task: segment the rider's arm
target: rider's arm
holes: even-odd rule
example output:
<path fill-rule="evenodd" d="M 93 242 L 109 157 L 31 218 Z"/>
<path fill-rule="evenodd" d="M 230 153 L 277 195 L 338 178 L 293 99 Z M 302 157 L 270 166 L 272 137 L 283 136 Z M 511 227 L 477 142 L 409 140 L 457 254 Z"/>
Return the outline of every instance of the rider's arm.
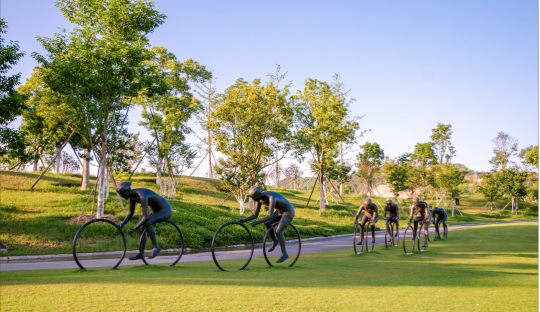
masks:
<path fill-rule="evenodd" d="M 275 200 L 273 196 L 269 196 L 269 202 L 268 211 L 268 215 L 265 217 L 257 221 L 252 222 L 252 226 L 254 226 L 258 224 L 263 223 L 271 219 L 274 213 L 275 207 Z"/>
<path fill-rule="evenodd" d="M 432 215 L 432 223 L 435 224 L 435 221 L 436 213 L 435 209 L 432 209 L 431 213 Z"/>
<path fill-rule="evenodd" d="M 387 206 L 385 206 L 387 205 L 383 206 L 383 219 L 386 219 L 387 211 Z"/>
<path fill-rule="evenodd" d="M 423 222 L 429 222 L 431 215 L 430 217 L 430 213 L 429 206 L 426 204 L 422 206 L 426 207 L 425 208 L 425 216 L 423 220 Z"/>
<path fill-rule="evenodd" d="M 363 205 L 361 205 L 358 210 L 357 214 L 355 215 L 354 222 L 356 225 L 358 222 L 358 218 L 360 214 L 363 209 Z"/>
<path fill-rule="evenodd" d="M 121 222 L 120 227 L 121 228 L 122 228 L 131 220 L 135 210 L 135 206 L 136 204 L 135 200 L 134 200 L 130 198 L 129 201 L 129 211 L 124 220 Z"/>
<path fill-rule="evenodd" d="M 376 222 L 378 219 L 378 208 L 377 205 L 374 211 L 374 213 L 372 217 L 373 217 L 373 222 Z"/>
<path fill-rule="evenodd" d="M 410 213 L 409 219 L 408 223 L 410 224 L 412 221 L 413 216 L 415 211 L 415 208 L 414 210 L 411 204 Z"/>
<path fill-rule="evenodd" d="M 257 203 L 254 203 L 254 207 L 253 214 L 250 216 L 246 218 L 238 220 L 238 222 L 240 222 L 244 223 L 257 218 L 259 214 L 261 205 L 259 202 L 255 202 Z M 252 202 L 254 201 L 250 198 L 249 201 Z"/>
<path fill-rule="evenodd" d="M 145 224 L 148 219 L 148 201 L 146 197 L 144 197 L 143 199 L 142 197 L 140 204 L 141 204 L 142 214 L 142 218 L 138 224 L 132 229 L 130 230 L 134 231 L 138 229 L 143 225 Z"/>

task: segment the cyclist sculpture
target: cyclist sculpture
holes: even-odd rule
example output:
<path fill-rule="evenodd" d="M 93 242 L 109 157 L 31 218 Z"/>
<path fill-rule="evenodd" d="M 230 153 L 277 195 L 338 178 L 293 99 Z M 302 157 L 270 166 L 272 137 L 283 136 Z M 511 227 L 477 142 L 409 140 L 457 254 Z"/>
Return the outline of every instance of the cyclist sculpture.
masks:
<path fill-rule="evenodd" d="M 433 217 L 432 222 L 435 226 L 436 231 L 436 235 L 435 239 L 441 239 L 439 232 L 439 228 L 440 222 L 442 222 L 444 227 L 448 218 L 448 215 L 445 210 L 441 208 L 436 207 L 432 209 L 432 213 Z M 436 216 L 436 221 L 435 219 Z"/>
<path fill-rule="evenodd" d="M 375 244 L 375 224 L 378 220 L 378 208 L 376 204 L 374 204 L 368 197 L 364 202 L 359 208 L 357 214 L 355 215 L 354 222 L 356 224 L 358 224 L 358 218 L 361 212 L 365 209 L 365 213 L 362 219 L 360 224 L 362 229 L 361 238 L 360 242 L 356 244 L 361 246 L 364 239 L 364 226 L 367 221 L 370 221 L 371 230 L 372 234 L 372 243 Z"/>
<path fill-rule="evenodd" d="M 386 204 L 383 208 L 384 213 L 383 217 L 386 221 L 386 227 L 387 231 L 389 230 L 391 223 L 394 223 L 396 228 L 395 233 L 396 238 L 398 236 L 399 228 L 399 218 L 400 220 L 399 207 L 395 204 L 394 204 L 392 200 L 387 200 Z M 386 217 L 387 213 L 389 213 L 389 217 Z M 393 239 L 391 238 L 387 241 L 389 242 Z"/>
<path fill-rule="evenodd" d="M 244 223 L 257 218 L 260 212 L 261 205 L 264 205 L 268 207 L 268 216 L 256 221 L 251 222 L 250 225 L 254 227 L 258 224 L 265 223 L 267 230 L 274 223 L 279 222 L 275 232 L 276 236 L 272 231 L 271 235 L 273 240 L 273 246 L 268 250 L 269 252 L 273 251 L 279 242 L 280 248 L 281 246 L 282 256 L 275 262 L 280 263 L 289 258 L 286 250 L 284 232 L 285 228 L 290 224 L 294 217 L 295 211 L 291 203 L 280 194 L 272 191 L 266 191 L 262 192 L 262 187 L 258 186 L 254 186 L 250 188 L 248 195 L 254 204 L 253 214 L 246 218 L 237 221 Z"/>
<path fill-rule="evenodd" d="M 414 197 L 413 200 L 409 219 L 408 226 L 410 226 L 415 212 L 417 212 L 417 216 L 414 219 L 414 228 L 412 241 L 416 239 L 418 224 L 419 223 L 424 226 L 425 237 L 426 237 L 424 245 L 421 247 L 427 247 L 427 240 L 429 233 L 430 215 L 428 205 L 426 202 L 422 201 L 418 197 Z"/>
<path fill-rule="evenodd" d="M 142 211 L 142 218 L 140 221 L 134 228 L 128 229 L 127 233 L 130 234 L 139 229 L 142 235 L 144 228 L 150 237 L 153 247 L 152 254 L 147 258 L 151 259 L 157 256 L 161 249 L 158 245 L 155 231 L 152 225 L 156 223 L 168 220 L 172 214 L 172 209 L 168 202 L 162 197 L 149 189 L 143 188 L 131 189 L 131 182 L 121 182 L 116 189 L 117 193 L 124 198 L 129 200 L 129 211 L 124 220 L 118 227 L 123 228 L 131 219 L 134 213 L 136 203 L 140 203 Z M 146 234 L 140 236 L 141 243 L 144 247 L 146 240 Z M 138 254 L 128 259 L 133 260 L 142 259 L 140 252 Z M 148 212 L 149 206 L 152 211 Z"/>

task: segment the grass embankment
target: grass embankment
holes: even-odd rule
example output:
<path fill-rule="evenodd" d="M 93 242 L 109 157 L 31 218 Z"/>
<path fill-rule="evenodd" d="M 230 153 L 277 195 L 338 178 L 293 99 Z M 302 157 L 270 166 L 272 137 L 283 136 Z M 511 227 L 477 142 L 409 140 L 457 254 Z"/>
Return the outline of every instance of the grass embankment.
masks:
<path fill-rule="evenodd" d="M 0 171 L 0 241 L 7 243 L 10 247 L 9 255 L 24 255 L 70 253 L 71 241 L 81 224 L 69 225 L 67 221 L 80 214 L 91 190 L 80 191 L 80 175 L 47 173 L 34 189 L 29 189 L 39 174 L 28 172 L 16 172 Z M 224 204 L 219 205 L 228 194 L 218 190 L 219 182 L 211 179 L 182 177 L 177 198 L 168 200 L 173 209 L 172 220 L 180 226 L 185 236 L 186 248 L 197 248 L 210 246 L 213 234 L 223 223 L 241 218 L 238 203 L 231 196 Z M 318 196 L 317 189 L 313 194 L 309 207 L 305 207 L 310 191 L 279 190 L 295 206 L 296 214 L 294 223 L 301 232 L 302 237 L 329 236 L 353 232 L 352 216 L 343 204 L 330 203 L 320 217 L 317 200 Z M 448 220 L 450 224 L 516 220 L 538 219 L 538 206 L 523 203 L 519 204 L 525 214 L 511 215 L 507 207 L 501 218 L 496 213 L 492 216 L 478 213 L 485 204 L 480 195 L 461 195 L 463 218 L 456 212 L 455 217 Z M 89 245 L 79 251 L 85 252 L 119 250 L 120 246 L 110 241 L 106 233 L 88 240 Z M 123 220 L 123 214 L 111 184 L 111 192 L 105 206 L 105 213 L 115 215 Z M 152 176 L 142 174 L 133 178 L 133 188 L 148 188 L 157 192 L 158 188 Z M 347 193 L 344 198 L 355 211 L 365 197 Z M 252 229 L 256 241 L 261 243 L 266 229 L 263 224 Z M 127 237 L 129 251 L 137 248 L 136 234 Z M 173 248 L 172 244 L 164 241 L 160 243 L 162 248 Z M 384 204 L 384 199 L 374 197 L 375 203 Z M 384 224 L 381 217 L 377 227 L 383 228 Z M 119 176 L 117 182 L 123 181 L 128 176 Z M 502 200 L 497 203 L 500 208 L 506 203 Z M 136 221 L 132 221 L 127 227 L 134 227 Z M 89 213 L 92 209 L 90 204 L 85 213 Z M 140 214 L 140 207 L 137 206 L 136 214 Z M 95 178 L 91 178 L 91 183 L 95 183 Z M 263 210 L 261 217 L 265 215 Z"/>
<path fill-rule="evenodd" d="M 110 310 L 159 310 L 206 311 L 225 310 L 266 311 L 356 311 L 360 310 L 409 311 L 437 310 L 442 311 L 538 311 L 538 224 L 519 224 L 491 225 L 450 231 L 449 239 L 430 243 L 427 252 L 413 256 L 405 256 L 400 248 L 387 250 L 378 245 L 372 254 L 357 256 L 349 250 L 304 254 L 293 268 L 269 268 L 261 258 L 254 258 L 246 270 L 233 273 L 220 272 L 212 262 L 179 263 L 176 268 L 158 265 L 146 266 L 127 266 L 115 271 L 98 268 L 87 271 L 69 269 L 32 271 L 15 271 L 1 272 L 2 310 Z"/>

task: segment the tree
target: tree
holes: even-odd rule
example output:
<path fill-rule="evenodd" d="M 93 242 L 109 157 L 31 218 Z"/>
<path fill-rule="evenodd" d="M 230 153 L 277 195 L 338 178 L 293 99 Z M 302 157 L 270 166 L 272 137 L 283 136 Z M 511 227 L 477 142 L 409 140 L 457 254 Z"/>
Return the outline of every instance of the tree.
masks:
<path fill-rule="evenodd" d="M 486 206 L 490 206 L 490 215 L 492 215 L 492 211 L 494 204 L 498 211 L 498 209 L 495 204 L 495 202 L 501 195 L 501 187 L 500 182 L 496 175 L 497 174 L 488 174 L 484 173 L 479 177 L 482 179 L 480 184 L 477 189 L 484 197 L 487 201 Z"/>
<path fill-rule="evenodd" d="M 435 143 L 431 142 L 425 143 L 416 143 L 414 153 L 410 155 L 411 160 L 417 165 L 423 166 L 427 166 L 434 165 L 438 163 L 436 154 L 434 150 L 433 150 Z"/>
<path fill-rule="evenodd" d="M 432 129 L 432 133 L 431 137 L 433 144 L 432 148 L 434 149 L 436 155 L 439 163 L 448 162 L 454 157 L 456 152 L 454 147 L 451 144 L 450 138 L 453 133 L 451 129 L 452 127 L 450 124 L 446 125 L 442 123 L 438 123 L 436 128 Z"/>
<path fill-rule="evenodd" d="M 51 38 L 42 37 L 38 39 L 48 53 L 47 57 L 34 53 L 32 54 L 44 69 L 43 81 L 53 91 L 61 95 L 62 101 L 78 112 L 72 116 L 68 124 L 82 136 L 92 137 L 91 132 L 94 128 L 100 137 L 100 166 L 97 174 L 104 178 L 108 155 L 111 151 L 109 132 L 113 120 L 112 115 L 125 110 L 130 106 L 130 99 L 136 96 L 143 88 L 159 93 L 161 84 L 156 82 L 157 77 L 153 74 L 153 70 L 144 64 L 153 58 L 154 53 L 149 50 L 148 34 L 163 23 L 165 16 L 156 11 L 152 2 L 129 0 L 99 0 L 93 1 L 71 0 L 58 0 L 55 4 L 69 21 L 74 24 L 73 31 L 68 34 L 65 29 Z M 97 209 L 97 217 L 101 218 L 103 214 L 106 179 L 100 179 Z"/>
<path fill-rule="evenodd" d="M 383 166 L 385 176 L 385 180 L 394 196 L 396 202 L 399 197 L 399 193 L 409 189 L 408 180 L 409 178 L 410 166 L 409 162 L 402 158 L 397 158 L 391 159 L 387 157 Z"/>
<path fill-rule="evenodd" d="M 439 164 L 435 170 L 434 178 L 436 185 L 442 189 L 446 195 L 449 195 L 453 199 L 458 192 L 459 191 L 458 187 L 465 181 L 464 174 L 467 171 L 462 171 L 457 167 L 453 165 L 448 163 Z M 452 205 L 452 217 L 454 214 L 454 208 L 453 201 L 451 201 Z"/>
<path fill-rule="evenodd" d="M 497 172 L 501 187 L 505 194 L 511 197 L 511 209 L 512 213 L 517 212 L 518 208 L 518 202 L 520 198 L 527 195 L 526 185 L 525 184 L 528 176 L 528 172 L 521 172 L 514 168 L 504 168 Z"/>
<path fill-rule="evenodd" d="M 20 162 L 26 163 L 30 158 L 25 151 L 27 143 L 23 136 L 19 132 L 8 127 L 11 122 L 24 111 L 25 107 L 24 103 L 25 99 L 23 95 L 16 91 L 16 87 L 20 84 L 19 80 L 22 73 L 19 73 L 9 76 L 7 74 L 25 54 L 24 52 L 19 52 L 19 45 L 17 41 L 11 41 L 6 45 L 4 36 L 7 32 L 8 25 L 3 18 L 0 18 L 0 109 L 0 163 Z"/>
<path fill-rule="evenodd" d="M 347 108 L 356 101 L 356 99 L 348 96 L 351 89 L 347 89 L 341 79 L 341 75 L 337 73 L 333 76 L 334 80 L 331 86 L 335 95 L 343 100 L 346 108 Z M 347 166 L 344 163 L 344 142 L 339 142 L 339 166 Z M 343 183 L 339 183 L 339 187 L 340 195 L 343 196 Z M 355 121 L 357 121 L 362 117 L 355 117 Z M 358 135 L 362 136 L 363 132 Z M 347 148 L 345 145 L 345 149 Z"/>
<path fill-rule="evenodd" d="M 210 129 L 211 114 L 219 104 L 219 97 L 215 86 L 216 80 L 214 77 L 196 85 L 197 89 L 199 89 L 194 91 L 201 97 L 201 104 L 199 112 L 196 117 L 200 126 L 206 133 L 206 137 L 200 138 L 201 141 L 206 150 L 205 152 L 208 157 L 208 178 L 215 178 L 212 163 L 212 158 L 215 158 L 212 149 L 216 144 L 212 141 L 212 136 Z"/>
<path fill-rule="evenodd" d="M 530 146 L 524 149 L 522 149 L 519 156 L 522 161 L 523 165 L 531 165 L 535 167 L 538 171 L 538 161 L 539 157 L 538 152 L 538 145 L 534 145 L 536 146 Z"/>
<path fill-rule="evenodd" d="M 284 92 L 278 89 L 272 81 L 264 85 L 256 78 L 251 84 L 239 78 L 235 84 L 227 88 L 221 98 L 220 103 L 211 116 L 210 129 L 218 151 L 225 155 L 225 159 L 218 160 L 216 171 L 221 177 L 221 188 L 229 191 L 234 195 L 240 206 L 240 213 L 244 213 L 244 204 L 247 197 L 247 190 L 250 186 L 264 184 L 265 176 L 264 169 L 272 165 L 273 150 L 272 146 L 274 141 L 287 142 L 291 136 L 290 128 L 292 124 L 293 110 L 290 103 L 286 98 Z"/>
<path fill-rule="evenodd" d="M 372 194 L 373 184 L 375 178 L 377 174 L 381 171 L 384 158 L 384 151 L 380 148 L 379 144 L 375 142 L 372 145 L 370 142 L 366 142 L 365 144 L 359 147 L 364 151 L 357 154 L 357 161 L 356 165 L 358 169 L 357 175 L 363 180 L 366 191 L 369 197 Z"/>
<path fill-rule="evenodd" d="M 157 181 L 160 186 L 161 196 L 174 196 L 179 179 L 174 175 L 171 161 L 174 151 L 182 151 L 183 155 L 191 155 L 190 148 L 184 143 L 186 134 L 190 132 L 187 122 L 199 108 L 199 102 L 190 91 L 189 81 L 198 83 L 211 78 L 211 73 L 198 63 L 190 59 L 182 63 L 178 62 L 175 56 L 163 47 L 155 47 L 151 50 L 155 56 L 153 60 L 149 62 L 149 66 L 155 70 L 155 75 L 164 78 L 161 93 L 151 92 L 147 95 L 145 90 L 136 101 L 143 109 L 141 125 L 145 126 L 154 138 L 156 144 L 148 147 L 157 151 Z M 168 175 L 164 181 L 161 180 L 161 170 L 163 166 Z"/>
<path fill-rule="evenodd" d="M 58 172 L 65 173 L 73 173 L 77 172 L 80 168 L 78 161 L 74 157 L 70 155 L 66 152 L 61 152 L 61 156 L 59 157 L 61 161 L 61 167 Z"/>
<path fill-rule="evenodd" d="M 424 190 L 430 185 L 434 185 L 433 176 L 433 169 L 437 162 L 437 158 L 433 150 L 434 142 L 428 142 L 426 143 L 417 143 L 414 152 L 406 156 L 411 160 L 411 165 L 408 177 L 408 185 L 412 196 L 415 196 L 416 192 L 423 189 Z"/>
<path fill-rule="evenodd" d="M 44 84 L 42 77 L 42 69 L 36 66 L 31 76 L 24 85 L 19 88 L 19 92 L 25 95 L 27 109 L 23 114 L 20 129 L 30 143 L 33 152 L 34 164 L 34 171 L 37 171 L 37 165 L 40 158 L 45 149 L 49 150 L 56 149 L 57 154 L 63 144 L 72 132 L 64 122 L 70 115 L 74 113 L 69 107 L 62 102 L 60 97 Z M 61 172 L 61 156 L 56 158 L 55 168 L 55 172 Z"/>
<path fill-rule="evenodd" d="M 324 176 L 327 172 L 326 164 L 328 155 L 332 155 L 337 150 L 339 142 L 344 142 L 349 143 L 353 141 L 355 132 L 359 127 L 358 122 L 346 119 L 349 111 L 343 98 L 335 94 L 332 89 L 327 83 L 314 79 L 307 79 L 303 91 L 299 91 L 292 99 L 297 103 L 297 133 L 296 140 L 297 154 L 302 154 L 309 151 L 311 155 L 319 173 L 320 197 L 320 215 L 325 210 L 324 185 L 323 181 Z"/>
<path fill-rule="evenodd" d="M 493 151 L 495 155 L 490 161 L 495 171 L 499 168 L 505 169 L 509 165 L 515 163 L 509 159 L 511 157 L 517 155 L 518 147 L 518 141 L 508 134 L 503 132 L 499 132 L 495 138 L 492 140 L 495 145 Z"/>
<path fill-rule="evenodd" d="M 300 166 L 296 163 L 292 163 L 292 164 L 285 168 L 284 173 L 287 178 L 290 182 L 293 189 L 298 190 L 300 181 L 304 172 L 300 170 Z"/>

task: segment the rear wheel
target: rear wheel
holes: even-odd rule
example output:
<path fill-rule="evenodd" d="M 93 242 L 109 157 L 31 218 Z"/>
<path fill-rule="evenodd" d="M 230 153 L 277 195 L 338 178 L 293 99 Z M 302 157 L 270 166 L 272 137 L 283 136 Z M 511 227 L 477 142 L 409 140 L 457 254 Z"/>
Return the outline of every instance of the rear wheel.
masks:
<path fill-rule="evenodd" d="M 281 249 L 279 245 L 271 252 L 266 251 L 273 245 L 273 241 L 271 237 L 272 231 L 275 236 L 275 229 L 277 222 L 269 228 L 265 234 L 263 241 L 263 252 L 265 259 L 269 266 L 286 266 L 291 267 L 295 264 L 298 259 L 300 255 L 301 249 L 301 238 L 298 230 L 293 224 L 289 224 L 285 229 L 284 234 L 286 242 L 290 242 L 287 247 L 288 251 L 291 255 L 288 259 L 281 263 L 276 263 L 276 261 L 281 255 Z"/>
<path fill-rule="evenodd" d="M 167 220 L 165 221 L 154 224 L 154 226 L 158 243 L 161 247 L 175 250 L 171 254 L 165 255 L 151 259 L 147 259 L 145 255 L 145 249 L 152 247 L 150 239 L 147 239 L 145 245 L 142 244 L 143 240 L 141 238 L 141 242 L 139 245 L 139 252 L 142 256 L 142 260 L 147 266 L 149 263 L 161 263 L 165 257 L 170 258 L 171 264 L 170 266 L 175 266 L 182 256 L 184 248 L 184 238 L 181 230 L 172 220 Z M 145 229 L 144 229 L 141 236 L 142 237 L 147 234 Z"/>

